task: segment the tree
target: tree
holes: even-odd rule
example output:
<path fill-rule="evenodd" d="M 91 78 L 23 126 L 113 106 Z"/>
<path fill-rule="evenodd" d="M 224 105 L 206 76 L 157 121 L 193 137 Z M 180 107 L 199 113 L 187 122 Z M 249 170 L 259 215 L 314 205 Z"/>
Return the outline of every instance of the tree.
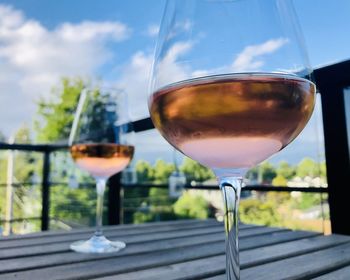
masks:
<path fill-rule="evenodd" d="M 317 193 L 301 193 L 300 197 L 299 197 L 294 200 L 293 201 L 293 206 L 297 209 L 304 210 L 311 209 L 309 208 L 320 206 L 322 202 L 322 195 Z"/>
<path fill-rule="evenodd" d="M 50 217 L 69 223 L 70 222 L 76 222 L 87 226 L 91 226 L 95 224 L 96 195 L 96 191 L 92 188 L 80 187 L 77 189 L 72 189 L 64 185 L 56 185 L 51 187 L 51 196 Z"/>
<path fill-rule="evenodd" d="M 133 219 L 134 223 L 139 223 L 149 221 L 154 221 L 181 218 L 203 218 L 208 217 L 209 210 L 208 203 L 201 197 L 185 194 L 177 200 L 169 197 L 168 189 L 160 188 L 155 186 L 150 188 L 147 198 L 139 202 L 138 210 L 133 215 Z M 174 164 L 165 162 L 164 160 L 158 159 L 153 167 L 147 161 L 137 161 L 136 168 L 137 176 L 140 182 L 151 182 L 157 184 L 164 184 L 168 182 L 168 178 L 175 169 Z M 186 159 L 180 169 L 191 179 L 199 181 L 203 181 L 214 177 L 213 173 L 207 168 L 190 159 Z M 124 196 L 129 198 L 129 194 Z"/>
<path fill-rule="evenodd" d="M 152 182 L 154 179 L 154 170 L 150 163 L 144 160 L 138 160 L 135 166 L 135 169 L 137 178 L 137 182 L 142 183 L 148 182 Z"/>
<path fill-rule="evenodd" d="M 326 162 L 324 161 L 320 163 L 319 162 L 320 168 L 320 177 L 326 179 L 327 177 L 327 171 Z"/>
<path fill-rule="evenodd" d="M 277 175 L 280 176 L 281 176 L 288 180 L 292 179 L 295 176 L 296 172 L 295 168 L 289 165 L 288 162 L 284 161 L 281 161 L 278 166 L 276 170 Z"/>
<path fill-rule="evenodd" d="M 203 197 L 196 195 L 191 195 L 190 193 L 186 192 L 175 202 L 174 206 L 174 210 L 175 214 L 179 216 L 181 218 L 189 218 L 204 219 L 208 218 L 209 214 L 209 204 Z"/>
<path fill-rule="evenodd" d="M 63 78 L 60 85 L 58 87 L 54 87 L 51 92 L 51 96 L 47 99 L 41 98 L 38 104 L 38 113 L 39 118 L 35 120 L 35 129 L 37 133 L 38 141 L 49 142 L 57 141 L 63 139 L 68 139 L 80 93 L 84 87 L 85 84 L 82 79 L 78 78 L 73 79 Z"/>
<path fill-rule="evenodd" d="M 266 202 L 262 202 L 256 199 L 248 199 L 246 200 L 242 200 L 240 204 L 239 212 L 240 216 L 240 220 L 244 223 L 252 224 L 251 223 L 270 226 L 276 225 L 280 222 L 281 218 L 278 214 L 276 210 L 276 206 L 272 202 L 268 201 Z"/>
<path fill-rule="evenodd" d="M 270 163 L 266 161 L 265 161 L 258 166 L 258 170 L 259 176 L 258 174 L 259 180 L 260 182 L 265 183 L 271 183 L 274 177 L 275 179 L 276 175 L 276 171 L 273 165 Z"/>
<path fill-rule="evenodd" d="M 0 152 L 0 183 L 5 183 L 6 181 L 7 175 L 6 170 L 7 172 L 7 164 L 6 153 Z M 5 203 L 6 192 L 6 188 L 5 187 L 1 187 L 0 190 L 0 217 L 3 217 L 4 215 Z"/>
<path fill-rule="evenodd" d="M 275 186 L 287 186 L 287 179 L 281 175 L 277 175 L 272 181 L 272 185 Z"/>
<path fill-rule="evenodd" d="M 189 181 L 195 180 L 193 181 L 201 182 L 205 181 L 209 179 L 215 178 L 215 176 L 212 171 L 208 168 L 203 166 L 197 162 L 189 158 L 185 158 L 184 161 L 180 167 L 180 171 L 182 171 L 186 176 Z"/>
<path fill-rule="evenodd" d="M 174 199 L 169 197 L 168 193 L 168 189 L 161 188 L 154 186 L 156 187 L 151 187 L 148 191 L 147 199 L 141 201 L 139 206 L 139 210 L 133 214 L 133 222 L 138 223 L 149 221 L 167 220 L 176 218 L 175 213 L 174 215 L 172 204 L 174 203 Z M 166 163 L 164 160 L 158 159 L 153 168 L 149 163 L 145 161 L 139 161 L 136 165 L 137 178 L 143 180 L 140 182 L 151 182 L 157 184 L 166 184 L 170 175 L 175 169 L 174 164 L 170 163 Z M 133 193 L 137 192 L 141 195 L 140 191 L 136 191 Z"/>
<path fill-rule="evenodd" d="M 33 152 L 27 152 L 24 151 L 20 152 L 16 152 L 14 167 L 15 167 L 14 174 L 17 181 L 22 182 L 27 182 L 31 181 L 34 174 L 39 172 L 41 166 L 36 163 L 41 163 L 41 155 L 37 153 Z M 30 131 L 29 127 L 25 125 L 18 130 L 15 135 L 15 143 L 31 143 L 31 138 Z"/>
<path fill-rule="evenodd" d="M 270 203 L 274 203 L 279 206 L 286 202 L 290 200 L 291 197 L 289 192 L 277 192 L 271 191 L 266 193 L 266 200 L 272 202 Z M 287 187 L 287 179 L 281 175 L 277 175 L 272 181 L 272 185 L 275 186 L 280 186 Z"/>
<path fill-rule="evenodd" d="M 168 181 L 168 179 L 172 172 L 175 171 L 175 165 L 171 163 L 166 163 L 164 160 L 158 159 L 155 164 L 154 169 L 154 183 L 167 183 Z"/>
<path fill-rule="evenodd" d="M 316 177 L 320 175 L 320 169 L 318 165 L 315 161 L 310 158 L 305 158 L 298 164 L 296 174 L 299 177 L 303 178 L 307 176 L 314 177 Z"/>
<path fill-rule="evenodd" d="M 246 178 L 250 180 L 248 181 L 254 182 L 254 183 L 258 181 L 259 171 L 257 166 L 253 166 L 255 167 L 250 168 L 246 174 Z"/>
<path fill-rule="evenodd" d="M 7 172 L 8 157 L 10 154 L 13 159 L 14 168 L 13 169 L 13 181 L 16 185 L 13 189 L 13 218 L 36 216 L 40 215 L 40 210 L 41 206 L 38 202 L 40 195 L 40 190 L 37 185 L 27 185 L 22 183 L 31 183 L 34 175 L 40 167 L 41 159 L 41 155 L 35 152 L 19 151 L 10 151 L 10 150 L 5 153 L 3 158 L 1 161 L 2 168 L 1 177 L 1 182 L 5 183 L 7 179 L 6 170 Z M 14 141 L 18 143 L 31 143 L 30 135 L 30 131 L 27 126 L 23 126 L 16 132 Z M 13 232 L 19 232 L 23 229 L 21 223 L 16 223 L 12 225 Z M 5 206 L 5 197 L 6 189 L 2 187 L 1 200 L 4 200 L 1 204 Z M 35 222 L 31 222 L 32 227 L 33 226 L 39 227 L 39 224 Z"/>

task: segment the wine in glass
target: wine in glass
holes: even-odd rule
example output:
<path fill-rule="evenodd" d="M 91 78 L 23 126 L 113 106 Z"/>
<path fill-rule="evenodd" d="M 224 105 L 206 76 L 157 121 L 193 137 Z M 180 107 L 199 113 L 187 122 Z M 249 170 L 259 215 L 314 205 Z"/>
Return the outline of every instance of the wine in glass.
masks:
<path fill-rule="evenodd" d="M 96 221 L 96 229 L 95 233 L 89 240 L 77 241 L 70 245 L 71 249 L 78 252 L 91 253 L 95 253 L 116 252 L 126 247 L 125 243 L 120 241 L 111 241 L 104 237 L 102 230 L 103 198 L 107 179 L 127 167 L 133 156 L 134 148 L 130 143 L 131 136 L 132 132 L 130 128 L 127 110 L 126 97 L 124 93 L 114 89 L 97 89 L 84 89 L 81 93 L 69 140 L 71 155 L 76 165 L 81 169 L 88 172 L 96 181 L 97 198 Z"/>
<path fill-rule="evenodd" d="M 149 101 L 149 110 L 155 126 L 166 140 L 185 155 L 212 169 L 216 175 L 223 195 L 225 214 L 226 248 L 226 271 L 227 279 L 239 279 L 238 226 L 238 207 L 242 180 L 247 170 L 284 148 L 302 131 L 312 114 L 315 100 L 315 86 L 310 80 L 312 71 L 309 65 L 300 30 L 291 1 L 287 0 L 192 0 L 184 1 L 168 0 L 162 22 L 154 60 Z"/>

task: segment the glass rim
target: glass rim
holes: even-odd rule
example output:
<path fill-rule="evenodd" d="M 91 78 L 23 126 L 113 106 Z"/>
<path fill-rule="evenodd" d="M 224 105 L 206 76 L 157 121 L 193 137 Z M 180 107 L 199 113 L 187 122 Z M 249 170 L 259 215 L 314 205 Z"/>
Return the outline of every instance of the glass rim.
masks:
<path fill-rule="evenodd" d="M 307 74 L 307 77 L 301 76 L 294 72 L 289 72 L 272 71 L 270 72 L 253 71 L 249 72 L 225 73 L 221 74 L 207 75 L 186 79 L 168 84 L 154 89 L 150 93 L 151 95 L 159 91 L 166 89 L 183 85 L 183 84 L 190 85 L 195 82 L 201 81 L 205 81 L 206 79 L 210 78 L 210 82 L 220 81 L 224 80 L 229 77 L 236 78 L 250 76 L 265 76 L 278 77 L 282 78 L 285 77 L 289 77 L 301 81 L 307 81 L 311 83 L 315 86 L 317 85 L 314 82 L 311 77 L 312 77 L 313 71 Z"/>

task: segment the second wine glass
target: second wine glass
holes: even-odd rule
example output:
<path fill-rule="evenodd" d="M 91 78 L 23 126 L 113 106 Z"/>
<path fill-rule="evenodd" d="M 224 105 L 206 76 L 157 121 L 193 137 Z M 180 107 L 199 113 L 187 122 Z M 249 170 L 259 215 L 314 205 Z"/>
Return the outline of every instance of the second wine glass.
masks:
<path fill-rule="evenodd" d="M 96 229 L 95 234 L 88 240 L 84 240 L 75 242 L 69 247 L 74 251 L 86 253 L 97 253 L 116 252 L 126 247 L 125 243 L 121 241 L 110 241 L 104 236 L 102 231 L 103 203 L 104 195 L 107 179 L 111 176 L 123 170 L 130 162 L 134 153 L 134 147 L 130 142 L 132 138 L 132 130 L 129 123 L 126 94 L 115 89 L 105 89 L 97 88 L 95 89 L 84 89 L 81 93 L 71 131 L 69 142 L 71 155 L 76 165 L 81 169 L 88 172 L 96 181 L 97 198 L 96 217 Z"/>

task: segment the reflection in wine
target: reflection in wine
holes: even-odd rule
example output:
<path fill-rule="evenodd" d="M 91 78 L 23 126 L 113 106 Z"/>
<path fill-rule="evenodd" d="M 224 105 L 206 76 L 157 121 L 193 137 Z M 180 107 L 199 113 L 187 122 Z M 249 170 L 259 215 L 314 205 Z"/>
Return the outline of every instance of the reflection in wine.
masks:
<path fill-rule="evenodd" d="M 99 144 L 77 144 L 72 146 L 70 150 L 73 159 L 78 167 L 88 172 L 93 176 L 98 178 L 100 177 L 104 178 L 108 177 L 121 171 L 128 165 L 131 160 L 133 156 L 134 150 L 133 146 L 124 145 L 108 143 L 103 143 Z"/>
<path fill-rule="evenodd" d="M 188 156 L 211 168 L 236 168 L 251 167 L 277 152 L 290 143 L 302 130 L 312 114 L 314 102 L 315 85 L 310 81 L 292 75 L 256 73 L 252 74 L 237 74 L 212 76 L 180 82 L 158 90 L 150 98 L 150 110 L 152 119 L 156 127 L 171 144 Z"/>

